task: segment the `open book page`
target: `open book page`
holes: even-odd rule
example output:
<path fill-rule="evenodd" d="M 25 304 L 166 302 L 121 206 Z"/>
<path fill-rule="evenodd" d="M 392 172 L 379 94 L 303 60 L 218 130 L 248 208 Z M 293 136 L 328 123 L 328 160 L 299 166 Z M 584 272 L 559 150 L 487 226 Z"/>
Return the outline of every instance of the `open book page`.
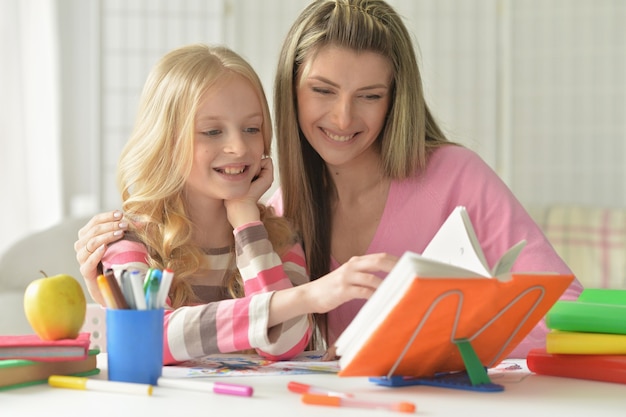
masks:
<path fill-rule="evenodd" d="M 460 267 L 474 272 L 485 277 L 495 277 L 509 272 L 518 255 L 527 242 L 521 241 L 508 250 L 499 260 L 494 267 L 490 270 L 466 209 L 462 206 L 457 206 L 443 224 L 423 252 L 421 256 Z"/>
<path fill-rule="evenodd" d="M 499 260 L 494 266 L 492 270 L 491 276 L 495 277 L 499 277 L 510 272 L 513 265 L 519 254 L 526 244 L 526 240 L 522 240 L 510 248 Z"/>

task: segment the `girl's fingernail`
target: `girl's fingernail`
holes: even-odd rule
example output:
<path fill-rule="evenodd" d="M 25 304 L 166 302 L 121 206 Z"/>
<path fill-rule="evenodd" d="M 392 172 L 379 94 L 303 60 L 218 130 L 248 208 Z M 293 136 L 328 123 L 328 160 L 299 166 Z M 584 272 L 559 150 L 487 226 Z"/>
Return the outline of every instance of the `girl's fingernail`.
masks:
<path fill-rule="evenodd" d="M 119 211 L 114 211 L 113 214 L 114 218 L 118 219 L 122 217 L 122 213 Z"/>
<path fill-rule="evenodd" d="M 125 229 L 128 225 L 128 223 L 124 222 L 120 222 L 122 223 L 119 223 L 118 227 L 121 229 Z"/>

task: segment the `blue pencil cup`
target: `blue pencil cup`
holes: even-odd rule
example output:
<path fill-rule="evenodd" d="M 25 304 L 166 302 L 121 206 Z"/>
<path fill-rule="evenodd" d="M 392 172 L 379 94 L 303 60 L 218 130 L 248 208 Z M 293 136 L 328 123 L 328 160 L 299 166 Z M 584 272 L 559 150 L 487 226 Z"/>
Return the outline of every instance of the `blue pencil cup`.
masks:
<path fill-rule="evenodd" d="M 108 380 L 141 383 L 156 385 L 158 378 L 162 375 L 163 359 L 163 323 L 164 309 L 145 310 L 107 309 L 106 317 Z"/>

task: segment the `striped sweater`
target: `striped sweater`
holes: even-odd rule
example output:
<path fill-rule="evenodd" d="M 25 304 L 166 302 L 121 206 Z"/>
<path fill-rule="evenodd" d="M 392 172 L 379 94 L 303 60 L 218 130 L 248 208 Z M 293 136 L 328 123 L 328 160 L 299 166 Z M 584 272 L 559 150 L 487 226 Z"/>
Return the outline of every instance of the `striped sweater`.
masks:
<path fill-rule="evenodd" d="M 213 249 L 206 254 L 211 269 L 190 278 L 189 282 L 194 293 L 201 303 L 173 309 L 166 307 L 164 321 L 164 364 L 170 364 L 211 354 L 234 352 L 253 348 L 262 356 L 273 360 L 288 359 L 302 352 L 309 341 L 312 331 L 312 324 L 307 316 L 300 316 L 268 329 L 269 309 L 270 300 L 274 291 L 305 283 L 309 279 L 306 270 L 303 250 L 299 244 L 295 244 L 281 258 L 275 253 L 267 235 L 267 231 L 261 222 L 253 222 L 234 229 L 236 262 L 232 258 L 230 248 Z M 138 269 L 147 270 L 147 251 L 144 244 L 128 239 L 123 239 L 108 246 L 102 261 L 104 269 L 112 268 L 118 278 L 123 269 Z M 224 277 L 234 269 L 235 263 L 243 279 L 245 296 L 237 299 L 232 299 L 222 284 Z"/>

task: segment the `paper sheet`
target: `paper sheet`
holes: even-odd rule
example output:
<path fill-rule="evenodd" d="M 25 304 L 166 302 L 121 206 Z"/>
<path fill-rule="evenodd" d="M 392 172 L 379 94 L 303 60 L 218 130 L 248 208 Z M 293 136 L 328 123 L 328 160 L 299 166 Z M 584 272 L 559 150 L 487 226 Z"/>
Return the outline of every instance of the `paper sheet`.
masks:
<path fill-rule="evenodd" d="M 163 377 L 185 377 L 240 376 L 277 375 L 323 373 L 335 373 L 339 371 L 338 361 L 320 361 L 324 352 L 306 352 L 289 361 L 271 361 L 254 354 L 217 354 L 204 357 L 199 359 L 187 361 L 174 366 L 166 366 L 163 370 Z"/>

